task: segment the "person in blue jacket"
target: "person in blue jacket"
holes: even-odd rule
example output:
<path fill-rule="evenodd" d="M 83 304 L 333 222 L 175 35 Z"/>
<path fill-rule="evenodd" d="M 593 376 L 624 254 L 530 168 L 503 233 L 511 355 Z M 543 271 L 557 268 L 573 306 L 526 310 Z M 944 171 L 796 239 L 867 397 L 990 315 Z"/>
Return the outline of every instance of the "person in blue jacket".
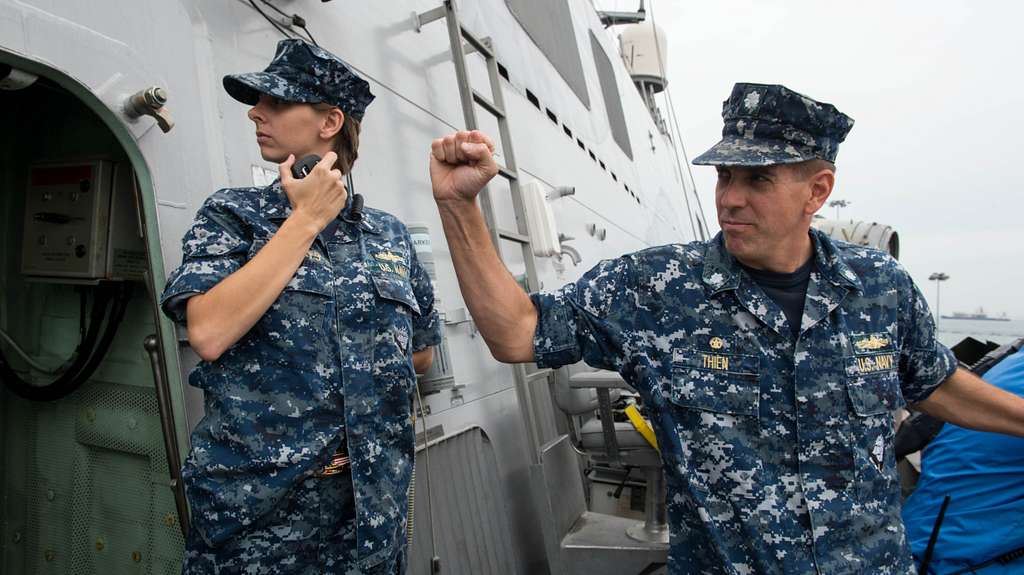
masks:
<path fill-rule="evenodd" d="M 915 490 L 903 506 L 903 517 L 914 556 L 920 561 L 923 557 L 945 495 L 951 497 L 934 549 L 928 573 L 946 575 L 959 572 L 983 575 L 1004 575 L 1024 573 L 1024 438 L 975 431 L 947 423 L 922 452 L 922 472 Z M 1024 397 L 1024 349 L 1009 356 L 990 369 L 984 376 L 989 383 L 1015 395 Z"/>
<path fill-rule="evenodd" d="M 358 217 L 342 180 L 356 159 L 360 119 L 373 98 L 368 84 L 333 54 L 299 40 L 283 40 L 271 64 L 262 72 L 225 76 L 224 87 L 232 97 L 248 105 L 263 159 L 280 163 L 280 179 L 266 187 L 222 189 L 207 199 L 183 240 L 183 262 L 170 276 L 161 300 L 165 314 L 187 327 L 189 343 L 202 359 L 188 381 L 205 392 L 205 416 L 195 428 L 183 474 L 192 516 L 183 569 L 186 574 L 249 573 L 395 574 L 404 572 L 407 496 L 414 460 L 414 433 L 410 419 L 416 371 L 425 372 L 441 333 L 430 280 L 418 261 L 407 229 L 395 216 L 368 207 Z M 295 160 L 310 153 L 323 158 L 304 179 L 294 179 L 289 171 Z"/>

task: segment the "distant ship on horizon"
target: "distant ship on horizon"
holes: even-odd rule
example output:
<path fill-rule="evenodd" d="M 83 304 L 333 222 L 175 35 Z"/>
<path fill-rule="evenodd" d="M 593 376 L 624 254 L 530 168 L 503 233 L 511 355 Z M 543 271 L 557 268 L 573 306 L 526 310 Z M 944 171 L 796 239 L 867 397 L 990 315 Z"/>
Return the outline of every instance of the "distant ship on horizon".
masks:
<path fill-rule="evenodd" d="M 989 316 L 984 312 L 983 308 L 979 307 L 976 313 L 955 312 L 951 315 L 942 315 L 941 319 L 952 319 L 975 320 L 1000 321 L 1012 321 L 1005 313 L 998 317 Z"/>

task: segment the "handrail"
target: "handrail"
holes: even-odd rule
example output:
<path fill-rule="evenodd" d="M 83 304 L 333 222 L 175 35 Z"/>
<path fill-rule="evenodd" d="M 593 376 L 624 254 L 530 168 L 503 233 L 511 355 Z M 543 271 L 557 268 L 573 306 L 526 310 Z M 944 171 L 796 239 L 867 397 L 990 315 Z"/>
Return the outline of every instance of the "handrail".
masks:
<path fill-rule="evenodd" d="M 159 349 L 158 339 L 154 333 L 145 337 L 143 344 L 152 365 L 155 388 L 162 433 L 171 482 L 170 485 L 174 493 L 175 504 L 179 519 L 179 523 L 183 536 L 187 536 L 189 528 L 189 520 L 188 509 L 181 474 L 181 465 L 179 448 L 173 422 L 173 411 L 170 399 L 170 391 L 166 380 L 163 376 L 163 359 Z"/>

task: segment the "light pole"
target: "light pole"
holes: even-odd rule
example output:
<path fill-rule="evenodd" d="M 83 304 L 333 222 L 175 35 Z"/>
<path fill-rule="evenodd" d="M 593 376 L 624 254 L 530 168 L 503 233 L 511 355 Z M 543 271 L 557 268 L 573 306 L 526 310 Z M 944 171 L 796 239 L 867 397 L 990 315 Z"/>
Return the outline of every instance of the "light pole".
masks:
<path fill-rule="evenodd" d="M 942 272 L 931 273 L 928 279 L 936 282 L 936 309 L 935 313 L 936 331 L 938 329 L 940 318 L 940 286 L 942 281 L 948 280 L 950 276 Z"/>
<path fill-rule="evenodd" d="M 833 200 L 828 203 L 829 207 L 836 207 L 836 220 L 839 221 L 839 208 L 848 206 L 853 202 L 846 200 L 840 200 L 836 199 L 838 200 Z"/>

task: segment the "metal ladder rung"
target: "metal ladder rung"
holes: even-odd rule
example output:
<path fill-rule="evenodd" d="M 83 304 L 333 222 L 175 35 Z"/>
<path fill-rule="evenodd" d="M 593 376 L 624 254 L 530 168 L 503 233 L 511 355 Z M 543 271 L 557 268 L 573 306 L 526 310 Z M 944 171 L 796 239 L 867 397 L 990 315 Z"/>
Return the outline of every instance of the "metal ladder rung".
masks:
<path fill-rule="evenodd" d="M 494 53 L 485 42 L 460 24 L 459 28 L 464 39 L 478 51 L 484 57 L 488 59 L 494 59 Z"/>
<path fill-rule="evenodd" d="M 532 382 L 532 381 L 543 378 L 548 376 L 552 373 L 552 369 L 544 368 L 531 373 L 527 373 L 527 380 Z"/>
<path fill-rule="evenodd" d="M 503 177 L 510 181 L 518 181 L 518 176 L 517 172 L 511 171 L 504 167 L 499 165 L 498 170 L 498 174 Z"/>
<path fill-rule="evenodd" d="M 526 235 L 506 230 L 498 229 L 498 234 L 500 238 L 522 244 L 530 244 L 530 238 Z"/>
<path fill-rule="evenodd" d="M 475 46 L 467 42 L 467 43 L 462 44 L 462 48 L 463 52 L 467 56 L 477 52 Z M 490 42 L 490 37 L 485 37 L 481 40 L 484 42 Z M 488 58 L 484 57 L 484 61 L 486 62 Z"/>
<path fill-rule="evenodd" d="M 446 17 L 447 13 L 446 7 L 443 5 L 422 13 L 415 14 L 413 17 L 414 25 L 416 32 L 421 32 L 423 27 L 428 24 Z"/>
<path fill-rule="evenodd" d="M 474 101 L 485 109 L 494 116 L 500 119 L 505 119 L 505 112 L 484 96 L 481 93 L 474 89 L 472 92 Z"/>

